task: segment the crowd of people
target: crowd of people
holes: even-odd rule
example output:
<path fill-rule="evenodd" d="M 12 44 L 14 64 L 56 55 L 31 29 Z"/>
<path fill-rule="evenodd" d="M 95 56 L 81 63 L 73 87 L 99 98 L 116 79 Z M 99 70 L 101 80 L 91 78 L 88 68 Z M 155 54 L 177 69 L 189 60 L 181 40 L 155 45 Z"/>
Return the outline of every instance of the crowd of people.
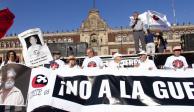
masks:
<path fill-rule="evenodd" d="M 121 57 L 123 56 L 119 53 L 114 53 L 116 54 L 112 55 L 112 58 L 107 61 L 106 66 L 100 57 L 96 55 L 94 49 L 90 48 L 89 47 L 86 51 L 86 55 L 87 55 L 81 64 L 81 65 L 77 63 L 77 60 L 75 56 L 73 55 L 71 55 L 66 58 L 64 58 L 62 57 L 60 52 L 58 51 L 53 51 L 52 53 L 53 57 L 53 61 L 51 61 L 48 63 L 42 66 L 53 69 L 56 69 L 60 67 L 73 68 L 82 69 L 94 67 L 97 67 L 101 69 L 104 68 L 127 68 L 122 64 L 122 60 L 127 60 Z M 188 64 L 186 59 L 185 57 L 181 55 L 182 50 L 181 46 L 175 46 L 173 49 L 173 55 L 167 58 L 165 63 L 163 66 L 164 69 L 175 69 L 173 70 L 180 69 L 184 69 L 188 68 Z M 133 67 L 150 70 L 157 69 L 157 68 L 153 60 L 150 60 L 149 57 L 150 54 L 143 50 L 142 51 L 138 53 L 138 62 L 136 63 L 134 63 Z M 0 68 L 5 65 L 7 64 L 14 63 L 20 63 L 17 61 L 17 57 L 15 51 L 8 51 L 7 53 L 6 60 L 2 62 Z"/>

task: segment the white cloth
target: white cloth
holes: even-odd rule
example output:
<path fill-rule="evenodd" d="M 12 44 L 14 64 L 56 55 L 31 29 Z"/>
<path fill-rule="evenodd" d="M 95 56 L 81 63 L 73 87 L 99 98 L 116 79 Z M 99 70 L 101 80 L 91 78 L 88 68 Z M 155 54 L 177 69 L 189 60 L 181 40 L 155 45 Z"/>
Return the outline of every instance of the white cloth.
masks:
<path fill-rule="evenodd" d="M 171 69 L 175 68 L 179 68 L 179 69 L 183 68 L 187 68 L 188 66 L 187 62 L 184 56 L 178 56 L 178 57 L 173 55 L 169 57 L 168 57 L 165 63 L 164 68 L 171 68 Z"/>
<path fill-rule="evenodd" d="M 100 57 L 96 56 L 90 58 L 88 57 L 86 57 L 83 62 L 82 67 L 85 68 L 93 66 L 93 67 L 97 67 L 102 68 L 103 67 L 103 63 Z"/>
<path fill-rule="evenodd" d="M 17 87 L 13 87 L 9 93 L 8 94 L 4 101 L 2 100 L 3 94 L 3 90 L 0 91 L 0 104 L 7 105 L 24 105 L 24 99 L 22 93 Z"/>
<path fill-rule="evenodd" d="M 113 60 L 114 61 L 110 61 L 108 65 L 108 68 L 124 68 L 122 64 L 121 66 L 121 63 L 117 63 Z"/>
<path fill-rule="evenodd" d="M 144 62 L 139 61 L 141 62 L 139 62 L 140 66 L 139 64 L 138 68 L 146 70 L 149 70 L 150 68 L 153 69 L 157 69 L 155 64 L 154 61 L 147 58 Z"/>
<path fill-rule="evenodd" d="M 146 51 L 148 54 L 152 54 L 155 53 L 155 44 L 153 43 L 150 43 L 146 44 Z"/>

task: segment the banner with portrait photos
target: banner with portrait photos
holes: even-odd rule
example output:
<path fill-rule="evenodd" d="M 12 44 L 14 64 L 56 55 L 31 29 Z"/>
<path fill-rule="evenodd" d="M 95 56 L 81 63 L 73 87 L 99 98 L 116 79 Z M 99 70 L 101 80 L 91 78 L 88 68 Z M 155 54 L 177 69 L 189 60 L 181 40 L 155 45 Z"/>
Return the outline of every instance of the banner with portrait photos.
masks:
<path fill-rule="evenodd" d="M 30 78 L 31 72 L 31 68 L 28 67 L 24 65 L 20 64 L 8 64 L 4 66 L 3 66 L 0 73 L 0 102 L 1 108 L 0 111 L 2 111 L 1 109 L 3 109 L 2 106 L 17 106 L 21 107 L 21 106 L 25 107 L 27 103 L 27 93 L 29 85 Z"/>
<path fill-rule="evenodd" d="M 23 32 L 18 35 L 18 36 L 23 48 L 23 54 L 24 60 L 26 65 L 32 67 L 41 65 L 47 63 L 53 59 L 50 51 L 47 45 L 44 43 L 42 33 L 40 29 L 38 28 L 34 28 L 36 29 L 31 29 Z"/>
<path fill-rule="evenodd" d="M 146 112 L 170 112 L 174 111 L 179 112 L 193 112 L 194 106 L 194 75 L 193 77 L 194 69 L 189 69 L 185 71 L 181 70 L 176 71 L 172 70 L 158 70 L 152 71 L 136 69 L 137 68 L 129 69 L 73 69 L 61 68 L 53 71 L 42 67 L 40 68 L 36 68 L 32 70 L 32 75 L 30 81 L 29 90 L 28 95 L 29 95 L 27 112 L 37 112 L 41 110 L 58 111 L 83 112 L 131 112 L 129 111 L 142 112 L 143 109 Z"/>

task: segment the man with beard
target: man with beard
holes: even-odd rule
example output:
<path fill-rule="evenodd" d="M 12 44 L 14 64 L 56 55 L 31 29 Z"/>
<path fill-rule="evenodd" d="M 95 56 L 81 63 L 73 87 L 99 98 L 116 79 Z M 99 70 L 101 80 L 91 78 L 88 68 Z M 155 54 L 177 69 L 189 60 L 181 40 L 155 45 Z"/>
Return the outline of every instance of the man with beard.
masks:
<path fill-rule="evenodd" d="M 15 81 L 16 71 L 15 73 L 14 69 L 10 69 L 8 70 L 7 71 L 7 75 L 6 79 L 4 83 L 4 86 L 0 92 L 0 104 L 7 105 L 24 105 L 24 99 L 22 94 L 20 90 L 16 87 L 15 86 Z"/>

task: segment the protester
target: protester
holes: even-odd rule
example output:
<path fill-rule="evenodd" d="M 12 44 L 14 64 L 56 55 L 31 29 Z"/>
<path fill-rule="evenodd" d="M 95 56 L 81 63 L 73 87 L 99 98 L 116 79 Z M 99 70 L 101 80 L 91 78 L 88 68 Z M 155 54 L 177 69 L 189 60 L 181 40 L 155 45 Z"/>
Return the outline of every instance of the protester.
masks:
<path fill-rule="evenodd" d="M 118 53 L 115 53 L 113 56 L 113 60 L 110 62 L 108 67 L 111 68 L 123 68 L 122 64 L 121 66 L 122 55 Z"/>
<path fill-rule="evenodd" d="M 67 59 L 68 64 L 65 66 L 68 68 L 81 68 L 77 65 L 76 61 L 76 58 L 72 55 L 70 55 Z"/>
<path fill-rule="evenodd" d="M 87 56 L 84 60 L 82 66 L 82 68 L 92 67 L 96 67 L 101 68 L 103 67 L 103 63 L 100 57 L 96 56 L 95 57 L 95 53 L 93 49 L 92 48 L 88 48 L 86 52 L 87 54 Z"/>
<path fill-rule="evenodd" d="M 134 41 L 136 53 L 139 53 L 140 51 L 139 40 L 141 41 L 142 49 L 142 50 L 146 50 L 145 45 L 144 32 L 147 34 L 146 28 L 145 28 L 143 23 L 139 17 L 138 19 L 139 14 L 138 12 L 134 12 L 133 14 L 133 18 L 130 22 L 130 25 L 133 31 Z"/>
<path fill-rule="evenodd" d="M 157 42 L 156 46 L 157 44 L 156 49 L 158 50 L 155 50 L 159 53 L 164 53 L 166 50 L 166 43 L 163 37 L 163 33 L 161 32 L 157 33 L 156 34 Z"/>
<path fill-rule="evenodd" d="M 3 61 L 0 67 L 0 69 L 3 68 L 1 67 L 7 64 L 14 63 L 18 63 L 17 58 L 16 52 L 12 50 L 8 51 L 6 54 L 6 58 L 4 62 Z"/>
<path fill-rule="evenodd" d="M 184 69 L 184 71 L 187 67 L 188 69 L 188 65 L 185 57 L 183 56 L 181 56 L 181 49 L 182 51 L 181 46 L 175 46 L 173 49 L 174 55 L 171 56 L 167 58 L 167 59 L 164 66 L 165 69 L 175 69 L 173 70 L 180 69 Z"/>
<path fill-rule="evenodd" d="M 141 51 L 139 54 L 140 57 L 139 58 L 140 62 L 134 66 L 137 67 L 141 69 L 148 70 L 152 70 L 157 69 L 155 64 L 154 61 L 150 60 L 148 57 L 146 52 L 145 51 Z"/>
<path fill-rule="evenodd" d="M 151 30 L 147 29 L 147 35 L 145 37 L 146 48 L 146 52 L 149 54 L 151 54 L 155 53 L 155 47 L 154 38 L 154 34 L 149 31 Z"/>
<path fill-rule="evenodd" d="M 64 61 L 61 60 L 60 57 L 61 59 L 61 55 L 60 51 L 54 51 L 52 52 L 53 58 L 54 60 L 50 62 L 50 67 L 51 69 L 55 69 L 61 67 L 65 65 Z"/>
<path fill-rule="evenodd" d="M 1 89 L 0 94 L 0 104 L 7 105 L 24 105 L 24 99 L 21 91 L 16 87 L 15 86 L 15 81 L 16 73 L 13 68 L 8 70 L 7 69 L 6 79 L 4 83 L 4 87 Z"/>

